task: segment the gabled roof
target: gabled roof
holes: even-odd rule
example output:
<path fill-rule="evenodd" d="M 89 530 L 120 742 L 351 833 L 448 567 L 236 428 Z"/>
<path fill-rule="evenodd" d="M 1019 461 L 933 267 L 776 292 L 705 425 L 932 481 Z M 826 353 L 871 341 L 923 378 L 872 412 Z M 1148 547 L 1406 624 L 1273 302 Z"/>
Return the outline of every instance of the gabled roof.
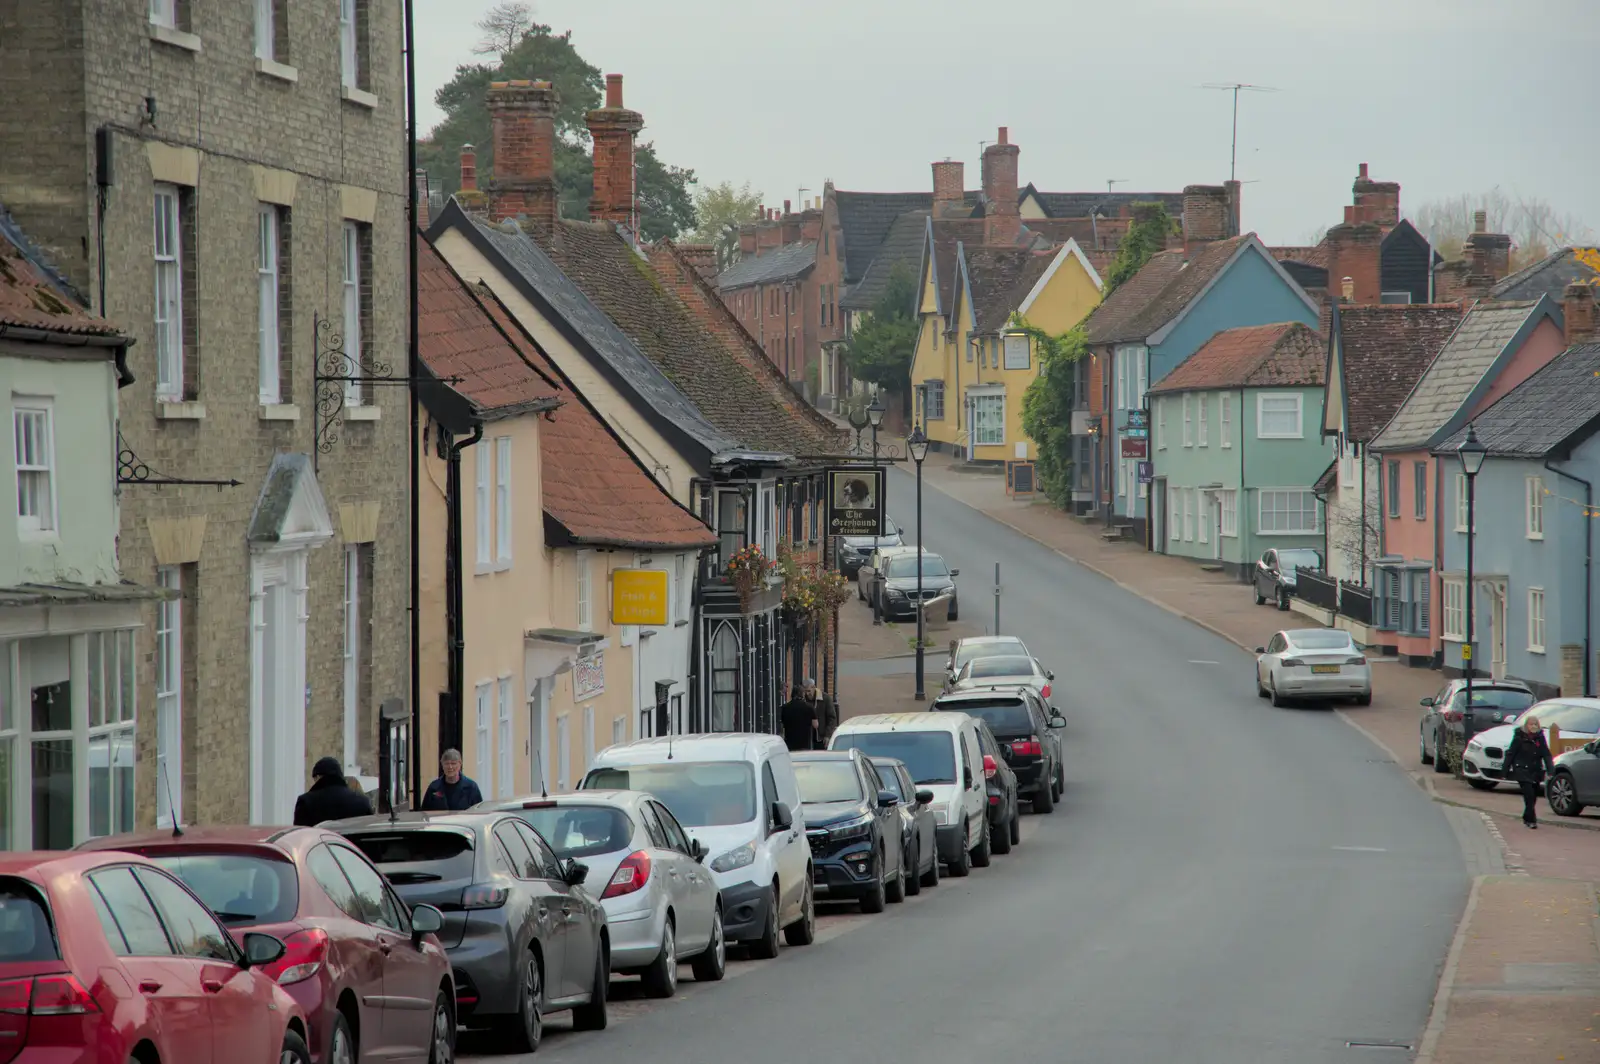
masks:
<path fill-rule="evenodd" d="M 1533 459 L 1566 457 L 1570 451 L 1600 429 L 1600 389 L 1595 378 L 1600 375 L 1600 343 L 1586 343 L 1569 348 L 1476 417 L 1471 423 L 1476 435 L 1491 456 Z M 1464 426 L 1435 446 L 1434 454 L 1453 453 L 1465 439 L 1466 430 Z"/>
<path fill-rule="evenodd" d="M 1041 207 L 1050 218 L 1085 218 L 1093 214 L 1105 217 L 1117 217 L 1124 207 L 1131 208 L 1133 204 L 1153 202 L 1162 204 L 1174 219 L 1182 215 L 1184 198 L 1182 192 L 1072 192 L 1062 193 L 1040 192 L 1030 183 L 1021 190 L 1019 202 L 1033 194 Z"/>
<path fill-rule="evenodd" d="M 1486 389 L 1535 328 L 1545 318 L 1556 320 L 1554 303 L 1547 299 L 1531 301 L 1477 303 L 1464 317 L 1437 355 L 1429 364 L 1393 418 L 1371 444 L 1374 451 L 1394 451 L 1431 446 L 1437 436 L 1455 428 L 1461 416 Z"/>
<path fill-rule="evenodd" d="M 926 261 L 928 254 L 932 255 L 932 269 L 937 290 L 940 312 L 948 317 L 955 307 L 954 288 L 959 275 L 958 262 L 958 247 L 964 244 L 981 245 L 983 233 L 982 219 L 929 219 L 926 223 L 926 238 L 923 275 L 927 274 Z"/>
<path fill-rule="evenodd" d="M 717 276 L 714 283 L 720 290 L 729 290 L 746 286 L 770 283 L 802 277 L 816 265 L 818 242 L 809 241 L 784 246 L 742 259 Z"/>
<path fill-rule="evenodd" d="M 41 333 L 93 337 L 120 344 L 131 344 L 113 324 L 88 312 L 83 299 L 45 259 L 4 208 L 0 205 L 0 331 L 11 329 L 37 331 Z"/>
<path fill-rule="evenodd" d="M 1338 377 L 1341 385 L 1346 437 L 1357 442 L 1369 442 L 1388 422 L 1465 314 L 1460 304 L 1381 304 L 1339 306 L 1333 318 L 1330 355 L 1339 357 Z M 1334 371 L 1330 368 L 1327 379 L 1332 380 Z"/>
<path fill-rule="evenodd" d="M 1231 388 L 1287 386 L 1321 386 L 1324 382 L 1325 352 L 1323 338 L 1301 322 L 1285 322 L 1220 331 L 1149 390 L 1153 394 Z"/>
<path fill-rule="evenodd" d="M 1600 274 L 1579 259 L 1575 253 L 1577 248 L 1565 247 L 1503 279 L 1491 289 L 1489 298 L 1511 300 L 1536 299 L 1545 294 L 1559 301 L 1567 284 L 1577 281 L 1593 282 L 1600 278 Z"/>
<path fill-rule="evenodd" d="M 932 211 L 932 191 L 901 193 L 855 192 L 837 190 L 833 193 L 840 226 L 843 231 L 845 266 L 844 283 L 853 284 L 863 277 L 896 219 L 902 214 L 912 211 Z M 964 196 L 968 207 L 977 205 L 981 193 L 969 190 Z"/>
<path fill-rule="evenodd" d="M 1139 271 L 1114 291 L 1089 315 L 1084 324 L 1089 343 L 1112 343 L 1125 336 L 1142 312 L 1186 266 L 1182 250 L 1174 250 L 1155 253 Z"/>
<path fill-rule="evenodd" d="M 973 332 L 992 333 L 1003 327 L 1057 257 L 1054 251 L 1036 252 L 1026 249 L 963 247 L 965 273 L 972 302 Z"/>
<path fill-rule="evenodd" d="M 914 277 L 924 248 L 929 211 L 908 211 L 895 219 L 871 263 L 860 280 L 850 287 L 838 303 L 841 309 L 853 311 L 871 310 L 883 293 L 895 267 L 900 266 Z"/>

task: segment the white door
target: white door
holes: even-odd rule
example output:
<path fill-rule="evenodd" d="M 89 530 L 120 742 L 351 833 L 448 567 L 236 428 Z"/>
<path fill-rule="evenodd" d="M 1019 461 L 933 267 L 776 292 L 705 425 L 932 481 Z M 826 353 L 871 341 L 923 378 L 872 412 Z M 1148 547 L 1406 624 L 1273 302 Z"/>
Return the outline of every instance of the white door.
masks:
<path fill-rule="evenodd" d="M 527 701 L 529 718 L 528 738 L 529 770 L 529 793 L 549 793 L 550 772 L 547 761 L 549 745 L 548 732 L 547 700 L 551 682 L 549 678 L 534 681 Z"/>
<path fill-rule="evenodd" d="M 306 788 L 305 741 L 307 689 L 306 676 L 306 600 L 307 550 L 257 557 L 252 566 L 252 645 L 250 821 L 259 824 L 287 824 L 292 821 L 295 799 Z"/>
<path fill-rule="evenodd" d="M 1507 585 L 1496 583 L 1490 586 L 1492 629 L 1491 664 L 1491 677 L 1497 680 L 1505 678 L 1507 666 L 1507 640 L 1506 635 L 1507 613 Z"/>
<path fill-rule="evenodd" d="M 1211 496 L 1210 511 L 1212 523 L 1212 559 L 1219 562 L 1222 557 L 1222 538 L 1221 497 L 1213 492 Z"/>

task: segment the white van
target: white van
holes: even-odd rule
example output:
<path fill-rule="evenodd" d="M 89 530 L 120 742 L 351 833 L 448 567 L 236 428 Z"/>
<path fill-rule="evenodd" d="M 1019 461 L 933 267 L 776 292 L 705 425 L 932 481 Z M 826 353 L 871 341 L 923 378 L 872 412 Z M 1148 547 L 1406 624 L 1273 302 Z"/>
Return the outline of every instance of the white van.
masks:
<path fill-rule="evenodd" d="M 780 927 L 789 946 L 809 945 L 816 936 L 812 868 L 797 781 L 785 742 L 772 734 L 724 733 L 711 735 L 657 737 L 611 746 L 599 752 L 579 788 L 648 791 L 665 804 L 704 851 L 722 901 L 726 939 L 747 944 L 758 957 L 775 957 Z"/>
<path fill-rule="evenodd" d="M 983 759 L 976 722 L 964 712 L 918 712 L 879 714 L 854 717 L 840 723 L 830 742 L 830 750 L 857 749 L 869 756 L 897 758 L 905 763 L 917 786 L 933 791 L 934 799 L 930 806 L 934 814 L 939 857 L 954 877 L 966 876 L 973 865 L 987 866 L 991 856 Z"/>

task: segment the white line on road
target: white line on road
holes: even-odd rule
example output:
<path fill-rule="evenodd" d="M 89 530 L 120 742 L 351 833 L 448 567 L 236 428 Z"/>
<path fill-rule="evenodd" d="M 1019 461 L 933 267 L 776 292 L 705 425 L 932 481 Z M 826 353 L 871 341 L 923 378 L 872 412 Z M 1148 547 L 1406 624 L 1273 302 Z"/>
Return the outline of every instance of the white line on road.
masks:
<path fill-rule="evenodd" d="M 1337 851 L 1379 853 L 1388 852 L 1386 848 L 1359 846 L 1335 846 L 1330 848 Z"/>
<path fill-rule="evenodd" d="M 1217 665 L 1221 662 L 1212 660 L 1189 660 L 1188 664 L 1205 665 Z"/>

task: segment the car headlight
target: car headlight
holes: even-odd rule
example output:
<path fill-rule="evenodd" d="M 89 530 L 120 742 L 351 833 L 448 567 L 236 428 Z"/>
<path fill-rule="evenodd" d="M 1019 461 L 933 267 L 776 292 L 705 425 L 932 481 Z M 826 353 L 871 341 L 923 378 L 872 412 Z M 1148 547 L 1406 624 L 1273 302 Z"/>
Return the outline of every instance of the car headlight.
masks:
<path fill-rule="evenodd" d="M 757 850 L 756 842 L 752 841 L 743 845 L 722 853 L 712 860 L 709 867 L 715 872 L 723 873 L 747 866 L 754 862 Z"/>
<path fill-rule="evenodd" d="M 829 827 L 829 834 L 831 841 L 838 842 L 870 836 L 873 819 L 872 815 L 864 815 L 854 820 Z"/>
<path fill-rule="evenodd" d="M 888 598 L 905 598 L 905 592 L 894 588 L 889 588 L 885 591 Z"/>
<path fill-rule="evenodd" d="M 956 591 L 955 585 L 950 585 L 941 589 L 938 593 L 939 595 L 947 594 L 954 595 Z"/>
<path fill-rule="evenodd" d="M 949 821 L 945 808 L 941 806 L 932 809 L 932 813 L 934 821 L 937 826 L 941 826 L 946 825 Z"/>

